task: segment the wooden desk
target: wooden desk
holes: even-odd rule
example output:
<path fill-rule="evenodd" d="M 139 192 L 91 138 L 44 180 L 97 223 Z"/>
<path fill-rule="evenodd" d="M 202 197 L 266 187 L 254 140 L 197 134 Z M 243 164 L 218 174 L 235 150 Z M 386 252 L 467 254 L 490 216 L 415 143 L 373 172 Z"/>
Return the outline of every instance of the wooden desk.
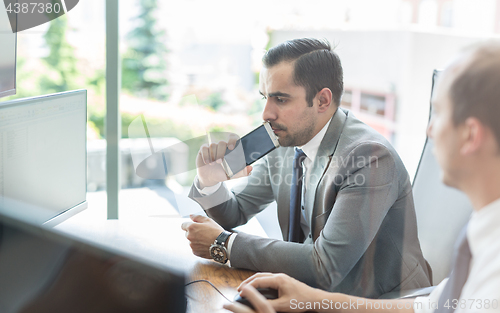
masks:
<path fill-rule="evenodd" d="M 218 264 L 210 261 L 201 261 L 196 264 L 189 277 L 190 281 L 204 279 L 210 281 L 225 296 L 232 301 L 237 293 L 236 289 L 241 282 L 255 272 L 231 268 L 227 266 Z M 222 308 L 223 304 L 229 302 L 206 282 L 197 282 L 186 287 L 186 295 L 188 299 L 188 313 L 221 312 L 229 312 Z"/>
<path fill-rule="evenodd" d="M 212 282 L 228 299 L 232 300 L 237 293 L 236 288 L 242 281 L 253 274 L 251 271 L 236 269 L 194 256 L 190 248 L 184 232 L 180 227 L 183 222 L 189 220 L 180 216 L 167 201 L 157 195 L 157 193 L 148 189 L 121 190 L 120 197 L 120 220 L 106 220 L 105 193 L 97 193 L 92 196 L 104 198 L 89 199 L 89 208 L 55 227 L 55 229 L 122 252 L 129 255 L 154 263 L 161 267 L 182 271 L 186 276 L 187 282 L 202 279 Z M 188 312 L 192 313 L 215 312 L 228 312 L 221 307 L 227 301 L 211 286 L 205 282 L 198 282 L 186 287 L 186 295 L 188 299 Z M 256 219 L 252 219 L 247 225 L 241 227 L 241 231 L 265 237 L 265 233 Z"/>

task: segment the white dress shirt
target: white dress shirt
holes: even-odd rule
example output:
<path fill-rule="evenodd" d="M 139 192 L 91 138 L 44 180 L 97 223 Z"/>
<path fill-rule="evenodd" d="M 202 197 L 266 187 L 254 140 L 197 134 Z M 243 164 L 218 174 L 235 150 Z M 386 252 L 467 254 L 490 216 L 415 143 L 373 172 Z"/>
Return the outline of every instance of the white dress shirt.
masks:
<path fill-rule="evenodd" d="M 457 308 L 455 313 L 476 312 L 500 312 L 500 199 L 497 200 L 478 211 L 473 212 L 467 228 L 467 236 L 472 256 L 468 278 L 463 288 Z M 420 313 L 432 313 L 438 301 L 446 283 L 447 279 L 444 279 L 428 297 L 418 297 L 415 301 L 415 312 Z"/>
<path fill-rule="evenodd" d="M 329 125 L 330 125 L 331 119 L 326 124 L 311 140 L 301 147 L 297 147 L 305 153 L 306 157 L 303 162 L 303 177 L 306 179 L 303 183 L 302 195 L 301 199 L 302 203 L 301 205 L 302 209 L 301 216 L 301 228 L 305 236 L 309 235 L 310 229 L 310 221 L 312 213 L 313 207 L 307 207 L 304 205 L 306 197 L 307 191 L 307 187 L 310 180 L 310 175 L 313 163 L 315 159 L 320 145 L 325 135 Z"/>
<path fill-rule="evenodd" d="M 306 158 L 303 162 L 303 170 L 304 168 L 303 176 L 306 180 L 303 184 L 302 197 L 302 208 L 303 208 L 301 216 L 301 229 L 307 237 L 310 231 L 310 226 L 309 222 L 313 207 L 304 207 L 304 201 L 307 191 L 306 187 L 310 178 L 311 169 L 321 143 L 331 122 L 331 118 L 326 124 L 311 140 L 301 147 L 296 147 L 303 151 L 306 155 Z M 214 193 L 221 187 L 222 183 L 219 183 L 215 185 L 201 189 L 199 183 L 197 175 L 194 180 L 194 185 L 200 194 L 205 196 Z M 228 243 L 228 259 L 230 256 L 231 248 L 237 233 L 233 233 L 229 238 Z"/>

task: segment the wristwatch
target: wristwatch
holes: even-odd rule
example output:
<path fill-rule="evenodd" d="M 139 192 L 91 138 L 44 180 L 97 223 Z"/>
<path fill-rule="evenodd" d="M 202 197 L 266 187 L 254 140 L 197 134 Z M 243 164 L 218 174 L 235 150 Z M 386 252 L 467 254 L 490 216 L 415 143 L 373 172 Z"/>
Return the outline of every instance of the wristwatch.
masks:
<path fill-rule="evenodd" d="M 227 254 L 228 256 L 227 250 L 225 246 L 225 244 L 227 240 L 232 233 L 227 231 L 223 231 L 216 239 L 209 249 L 211 257 L 217 262 L 224 264 L 227 263 L 228 259 Z"/>

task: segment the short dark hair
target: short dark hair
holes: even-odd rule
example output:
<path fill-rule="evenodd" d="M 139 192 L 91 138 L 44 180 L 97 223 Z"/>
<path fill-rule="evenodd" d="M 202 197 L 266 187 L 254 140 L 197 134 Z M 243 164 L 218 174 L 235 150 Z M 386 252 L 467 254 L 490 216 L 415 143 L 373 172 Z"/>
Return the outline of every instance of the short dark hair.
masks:
<path fill-rule="evenodd" d="M 330 43 L 326 40 L 321 40 L 310 38 L 302 38 L 284 42 L 270 49 L 263 57 L 263 64 L 267 69 L 282 62 L 294 62 L 293 80 L 296 85 L 303 86 L 306 90 L 306 100 L 309 106 L 313 105 L 313 99 L 319 91 L 326 87 L 330 89 L 332 93 L 333 99 L 338 108 L 343 91 L 343 72 L 340 60 L 338 56 L 331 47 Z"/>
<path fill-rule="evenodd" d="M 475 117 L 492 130 L 500 148 L 500 45 L 499 41 L 491 41 L 471 48 L 469 52 L 471 56 L 466 65 L 459 73 L 450 86 L 449 93 L 453 108 L 453 122 L 456 126 L 464 123 L 467 118 L 471 117 Z"/>

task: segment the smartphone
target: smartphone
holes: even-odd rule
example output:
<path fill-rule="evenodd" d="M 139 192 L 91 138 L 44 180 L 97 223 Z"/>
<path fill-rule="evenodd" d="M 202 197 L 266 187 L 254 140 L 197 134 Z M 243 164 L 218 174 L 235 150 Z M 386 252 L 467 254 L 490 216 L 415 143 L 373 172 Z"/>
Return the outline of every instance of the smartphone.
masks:
<path fill-rule="evenodd" d="M 222 161 L 222 165 L 228 177 L 231 177 L 243 169 L 247 166 L 252 164 L 272 151 L 280 146 L 278 138 L 273 132 L 269 122 L 264 122 L 263 124 L 238 140 L 233 150 L 226 149 L 225 157 Z"/>

